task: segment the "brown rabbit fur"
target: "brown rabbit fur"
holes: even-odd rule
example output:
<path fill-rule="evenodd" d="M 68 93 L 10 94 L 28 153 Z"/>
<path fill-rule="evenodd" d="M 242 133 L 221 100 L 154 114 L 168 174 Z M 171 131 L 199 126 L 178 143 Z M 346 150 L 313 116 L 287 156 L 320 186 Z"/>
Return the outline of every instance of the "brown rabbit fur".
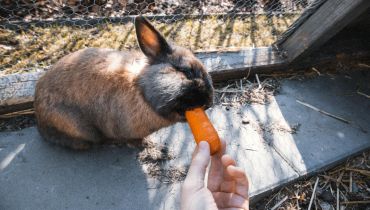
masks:
<path fill-rule="evenodd" d="M 53 66 L 37 83 L 34 103 L 39 132 L 45 140 L 76 149 L 86 149 L 96 144 L 116 142 L 140 142 L 144 137 L 162 128 L 184 120 L 184 112 L 189 109 L 202 106 L 206 108 L 212 106 L 213 94 L 212 80 L 202 64 L 190 51 L 180 47 L 170 45 L 156 29 L 144 17 L 136 17 L 135 24 L 137 39 L 142 52 L 125 52 L 108 49 L 89 48 L 77 51 L 64 57 Z"/>

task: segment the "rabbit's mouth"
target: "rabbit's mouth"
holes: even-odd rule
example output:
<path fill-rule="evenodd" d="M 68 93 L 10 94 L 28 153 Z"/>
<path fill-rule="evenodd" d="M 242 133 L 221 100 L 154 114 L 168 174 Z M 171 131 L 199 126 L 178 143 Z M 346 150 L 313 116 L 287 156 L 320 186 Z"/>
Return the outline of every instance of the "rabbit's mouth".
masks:
<path fill-rule="evenodd" d="M 213 105 L 213 93 L 212 89 L 211 91 L 203 89 L 204 90 L 200 89 L 196 88 L 197 89 L 189 89 L 182 95 L 176 98 L 176 102 L 173 107 L 173 110 L 180 115 L 180 116 L 185 117 L 185 112 L 192 109 L 202 107 L 205 111 Z"/>
<path fill-rule="evenodd" d="M 212 107 L 213 103 L 212 99 L 211 101 L 210 99 L 207 103 L 203 104 L 196 104 L 190 105 L 192 104 L 187 104 L 187 106 L 185 107 L 180 107 L 180 108 L 177 112 L 181 117 L 185 119 L 185 112 L 196 108 L 204 108 L 202 109 L 206 110 L 211 107 Z"/>

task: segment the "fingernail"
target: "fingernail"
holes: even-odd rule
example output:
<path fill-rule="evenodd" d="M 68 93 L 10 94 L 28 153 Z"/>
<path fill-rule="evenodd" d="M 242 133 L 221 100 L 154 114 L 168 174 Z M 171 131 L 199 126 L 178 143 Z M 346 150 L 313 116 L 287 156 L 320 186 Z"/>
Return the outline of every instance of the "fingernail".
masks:
<path fill-rule="evenodd" d="M 205 141 L 201 141 L 199 144 L 199 149 L 204 151 L 205 150 L 206 150 L 208 145 L 206 144 L 209 144 Z"/>

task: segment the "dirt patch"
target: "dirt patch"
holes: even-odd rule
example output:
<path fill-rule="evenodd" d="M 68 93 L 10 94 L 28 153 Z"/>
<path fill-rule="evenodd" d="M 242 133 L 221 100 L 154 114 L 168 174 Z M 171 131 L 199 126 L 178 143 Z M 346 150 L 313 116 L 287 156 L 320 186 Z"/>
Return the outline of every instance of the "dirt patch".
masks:
<path fill-rule="evenodd" d="M 152 142 L 147 139 L 144 144 L 144 148 L 138 155 L 138 159 L 141 165 L 142 164 L 145 171 L 150 177 L 155 178 L 159 180 L 164 183 L 173 183 L 181 181 L 185 179 L 187 173 L 188 167 L 184 166 L 172 166 L 168 164 L 168 161 L 176 158 L 172 152 L 167 149 L 169 148 L 165 145 L 159 145 Z"/>
<path fill-rule="evenodd" d="M 34 116 L 35 115 L 20 115 L 18 116 L 2 118 L 2 116 L 0 116 L 0 132 L 5 131 L 17 131 L 26 128 L 34 126 L 36 126 L 36 120 Z"/>
<path fill-rule="evenodd" d="M 296 134 L 298 132 L 301 125 L 300 123 L 295 123 L 291 125 L 284 125 L 277 123 L 264 123 L 258 122 L 257 123 L 253 122 L 252 121 L 251 126 L 261 135 L 268 133 L 270 135 L 275 132 L 288 133 L 292 134 Z"/>

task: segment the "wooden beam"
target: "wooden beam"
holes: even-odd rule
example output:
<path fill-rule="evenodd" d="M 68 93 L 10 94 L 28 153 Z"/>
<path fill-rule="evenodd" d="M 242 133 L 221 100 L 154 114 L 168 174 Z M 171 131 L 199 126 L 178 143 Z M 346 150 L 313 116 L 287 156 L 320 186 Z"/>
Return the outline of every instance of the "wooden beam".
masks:
<path fill-rule="evenodd" d="M 278 48 L 282 51 L 284 56 L 286 56 L 288 62 L 295 63 L 305 56 L 306 56 L 314 50 L 317 49 L 340 31 L 353 20 L 360 15 L 370 7 L 370 0 L 328 0 L 313 14 L 291 35 L 284 41 L 278 44 Z"/>
<path fill-rule="evenodd" d="M 203 62 L 215 81 L 222 81 L 235 78 L 246 77 L 249 70 L 264 69 L 273 69 L 284 64 L 286 62 L 279 57 L 277 52 L 270 47 L 263 47 L 261 48 L 254 48 L 231 52 L 213 52 L 197 53 L 196 56 Z M 14 74 L 0 77 L 0 114 L 3 114 L 28 108 L 31 108 L 34 97 L 34 91 L 37 79 L 42 76 L 43 72 L 35 72 L 37 73 Z"/>
<path fill-rule="evenodd" d="M 35 73 L 17 74 L 7 75 L 0 77 L 0 114 L 3 114 L 28 108 L 32 107 L 34 96 L 34 91 L 37 79 L 44 73 L 40 72 L 33 72 Z"/>
<path fill-rule="evenodd" d="M 284 59 L 280 57 L 278 52 L 271 47 L 260 47 L 258 48 L 248 48 L 243 50 L 232 52 L 220 52 L 202 53 L 198 53 L 197 56 L 204 64 L 208 70 L 214 82 L 223 81 L 230 79 L 236 79 L 246 77 L 250 74 L 257 71 L 264 71 L 264 72 L 276 70 L 281 69 L 287 65 L 287 63 Z"/>
<path fill-rule="evenodd" d="M 280 72 L 295 69 L 302 69 L 313 66 L 327 65 L 329 63 L 335 63 L 338 59 L 345 60 L 365 60 L 369 58 L 370 54 L 370 42 L 364 41 L 360 35 L 361 42 L 348 41 L 344 42 L 340 39 L 330 42 L 325 45 L 327 49 L 315 54 L 313 57 L 309 56 L 297 66 L 288 66 L 286 60 L 279 57 L 278 53 L 270 47 L 253 48 L 231 52 L 209 52 L 197 53 L 196 55 L 204 64 L 208 70 L 214 82 L 219 82 L 234 79 L 240 79 L 256 73 L 263 73 Z M 32 108 L 33 104 L 35 84 L 38 78 L 42 76 L 44 72 L 35 72 L 31 73 L 6 75 L 0 77 L 0 115 L 25 109 Z M 350 48 L 351 50 L 342 51 L 333 47 L 340 43 L 345 48 Z M 364 47 L 368 51 L 363 51 Z"/>

